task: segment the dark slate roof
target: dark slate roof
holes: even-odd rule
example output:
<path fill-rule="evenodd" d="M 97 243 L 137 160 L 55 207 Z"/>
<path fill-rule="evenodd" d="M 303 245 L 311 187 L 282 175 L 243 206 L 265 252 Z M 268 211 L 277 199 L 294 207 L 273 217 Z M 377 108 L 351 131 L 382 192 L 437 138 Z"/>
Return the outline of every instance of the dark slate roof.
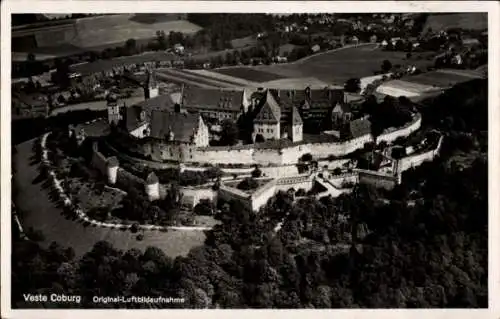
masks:
<path fill-rule="evenodd" d="M 364 118 L 359 118 L 361 119 L 357 119 L 350 122 L 349 126 L 352 137 L 355 138 L 371 133 L 371 123 L 368 119 Z"/>
<path fill-rule="evenodd" d="M 343 104 L 343 90 L 337 89 L 323 88 L 325 89 L 310 89 L 308 94 L 306 94 L 306 90 L 272 90 L 273 95 L 274 95 L 282 108 L 287 109 L 293 107 L 291 106 L 300 107 L 307 106 L 313 109 L 322 109 L 326 108 L 329 109 L 338 103 Z"/>
<path fill-rule="evenodd" d="M 243 90 L 230 90 L 210 89 L 190 87 L 185 89 L 183 93 L 182 103 L 185 108 L 200 109 L 209 109 L 225 111 L 239 112 L 242 105 L 244 93 Z"/>
<path fill-rule="evenodd" d="M 257 115 L 256 120 L 260 122 L 264 122 L 275 123 L 281 121 L 281 110 L 280 106 L 275 99 L 272 93 L 268 90 L 265 97 L 265 101 Z"/>
<path fill-rule="evenodd" d="M 151 172 L 147 177 L 146 182 L 148 185 L 155 184 L 159 182 L 157 175 L 153 172 Z"/>
<path fill-rule="evenodd" d="M 151 128 L 150 137 L 164 140 L 171 131 L 174 135 L 174 141 L 185 142 L 189 143 L 192 139 L 192 137 L 198 128 L 199 120 L 199 114 L 181 113 L 154 110 L 151 114 L 150 127 Z"/>
<path fill-rule="evenodd" d="M 131 131 L 137 128 L 146 122 L 147 122 L 148 119 L 148 115 L 145 110 L 145 116 L 144 120 L 141 120 L 140 116 L 143 109 L 142 107 L 138 105 L 134 105 L 125 109 L 126 115 L 126 124 L 125 122 L 128 131 Z"/>
<path fill-rule="evenodd" d="M 119 162 L 117 158 L 118 157 L 113 156 L 109 158 L 108 157 L 107 162 L 109 167 L 114 167 L 119 166 Z"/>
<path fill-rule="evenodd" d="M 175 103 L 172 99 L 170 95 L 171 94 L 165 94 L 149 99 L 134 105 L 143 109 L 148 113 L 149 113 L 154 110 L 164 110 L 173 111 L 174 109 Z"/>
<path fill-rule="evenodd" d="M 334 107 L 333 112 L 336 112 L 336 108 L 341 113 L 350 113 L 351 111 L 351 106 L 350 108 L 349 104 L 343 103 L 337 103 Z"/>

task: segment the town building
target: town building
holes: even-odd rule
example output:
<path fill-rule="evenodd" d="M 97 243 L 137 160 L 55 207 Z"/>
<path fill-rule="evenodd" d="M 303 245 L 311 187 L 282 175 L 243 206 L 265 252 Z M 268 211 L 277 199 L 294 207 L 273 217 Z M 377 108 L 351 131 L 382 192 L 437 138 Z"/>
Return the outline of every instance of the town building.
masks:
<path fill-rule="evenodd" d="M 224 120 L 229 120 L 236 121 L 240 115 L 248 105 L 246 101 L 244 90 L 203 89 L 205 88 L 188 87 L 190 88 L 183 87 L 181 91 L 181 97 L 178 103 L 182 105 L 183 108 L 189 112 L 198 112 L 209 122 L 220 122 Z"/>

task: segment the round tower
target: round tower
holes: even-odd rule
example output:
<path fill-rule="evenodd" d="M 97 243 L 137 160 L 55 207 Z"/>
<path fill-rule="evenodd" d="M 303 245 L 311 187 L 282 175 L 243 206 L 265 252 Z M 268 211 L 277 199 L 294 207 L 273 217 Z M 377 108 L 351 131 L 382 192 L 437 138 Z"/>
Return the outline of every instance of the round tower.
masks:
<path fill-rule="evenodd" d="M 145 191 L 148 197 L 149 201 L 154 201 L 159 199 L 160 198 L 159 191 L 159 182 L 158 178 L 154 172 L 153 172 L 148 175 L 148 176 L 146 180 L 145 187 Z"/>
<path fill-rule="evenodd" d="M 114 156 L 107 159 L 107 176 L 108 182 L 111 186 L 112 185 L 116 184 L 118 168 L 119 168 L 119 164 L 118 159 Z"/>

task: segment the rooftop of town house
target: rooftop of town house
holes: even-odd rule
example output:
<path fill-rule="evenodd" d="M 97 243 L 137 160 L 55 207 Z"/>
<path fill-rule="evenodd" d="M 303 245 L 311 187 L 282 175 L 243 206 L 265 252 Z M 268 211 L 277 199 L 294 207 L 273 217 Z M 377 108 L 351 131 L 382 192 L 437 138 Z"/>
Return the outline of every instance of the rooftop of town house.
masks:
<path fill-rule="evenodd" d="M 187 108 L 200 109 L 209 109 L 225 111 L 239 112 L 242 106 L 244 94 L 243 90 L 229 90 L 211 89 L 191 87 L 186 87 L 183 89 L 182 102 L 183 106 Z"/>
<path fill-rule="evenodd" d="M 46 106 L 47 102 L 47 96 L 43 94 L 38 94 L 34 93 L 34 94 L 17 93 L 13 93 L 12 99 L 14 102 L 14 100 L 19 102 L 24 105 L 32 107 L 41 107 Z"/>
<path fill-rule="evenodd" d="M 116 58 L 107 60 L 99 60 L 92 62 L 69 66 L 72 72 L 83 74 L 81 75 L 89 75 L 95 73 L 103 72 L 112 70 L 112 69 L 134 64 L 141 64 L 151 62 L 170 61 L 180 59 L 174 54 L 162 52 L 154 52 L 152 53 L 146 53 L 138 55 L 123 57 Z"/>
<path fill-rule="evenodd" d="M 151 113 L 150 126 L 151 128 L 150 137 L 160 139 L 165 139 L 171 131 L 174 135 L 174 140 L 180 142 L 190 143 L 199 126 L 200 116 L 196 114 L 173 112 L 155 110 Z"/>

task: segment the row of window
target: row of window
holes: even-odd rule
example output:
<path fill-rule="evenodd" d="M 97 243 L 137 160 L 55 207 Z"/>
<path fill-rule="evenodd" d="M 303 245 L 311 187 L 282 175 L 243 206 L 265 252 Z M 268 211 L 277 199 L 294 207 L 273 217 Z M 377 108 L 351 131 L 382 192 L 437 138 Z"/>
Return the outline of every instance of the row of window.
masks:
<path fill-rule="evenodd" d="M 272 133 L 275 131 L 272 129 L 266 129 L 268 130 L 262 129 L 257 129 L 258 134 L 259 133 L 265 133 L 263 132 Z"/>

